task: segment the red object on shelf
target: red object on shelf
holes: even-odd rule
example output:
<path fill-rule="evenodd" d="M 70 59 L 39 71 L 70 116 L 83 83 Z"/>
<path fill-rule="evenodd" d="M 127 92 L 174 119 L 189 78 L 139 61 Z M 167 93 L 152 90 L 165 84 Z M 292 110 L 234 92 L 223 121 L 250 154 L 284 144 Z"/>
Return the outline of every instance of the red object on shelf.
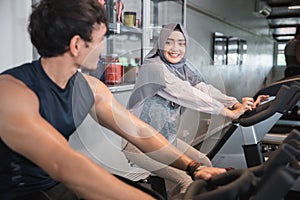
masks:
<path fill-rule="evenodd" d="M 107 67 L 106 68 L 106 72 L 105 80 L 106 84 L 119 84 L 123 83 L 123 67 L 120 63 L 116 62 L 111 62 L 113 63 L 108 63 Z"/>

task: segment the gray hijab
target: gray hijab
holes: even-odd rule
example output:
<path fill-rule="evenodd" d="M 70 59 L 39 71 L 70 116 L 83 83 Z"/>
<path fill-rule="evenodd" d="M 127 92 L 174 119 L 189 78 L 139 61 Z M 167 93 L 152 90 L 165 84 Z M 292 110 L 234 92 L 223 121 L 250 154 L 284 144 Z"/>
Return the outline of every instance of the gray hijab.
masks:
<path fill-rule="evenodd" d="M 186 53 L 183 59 L 179 62 L 175 64 L 170 63 L 165 59 L 163 50 L 166 42 L 169 36 L 174 30 L 178 30 L 183 33 L 186 41 L 186 47 L 188 47 L 188 36 L 186 31 L 181 24 L 172 24 L 174 23 L 165 25 L 161 31 L 158 39 L 153 48 L 146 56 L 144 62 L 139 71 L 136 83 L 132 94 L 129 99 L 128 106 L 129 109 L 133 108 L 137 104 L 142 103 L 145 99 L 155 95 L 158 91 L 168 86 L 165 83 L 164 73 L 162 70 L 162 66 L 167 67 L 170 72 L 174 74 L 179 78 L 186 81 L 190 82 L 192 86 L 197 84 L 202 81 L 199 76 L 186 65 Z"/>

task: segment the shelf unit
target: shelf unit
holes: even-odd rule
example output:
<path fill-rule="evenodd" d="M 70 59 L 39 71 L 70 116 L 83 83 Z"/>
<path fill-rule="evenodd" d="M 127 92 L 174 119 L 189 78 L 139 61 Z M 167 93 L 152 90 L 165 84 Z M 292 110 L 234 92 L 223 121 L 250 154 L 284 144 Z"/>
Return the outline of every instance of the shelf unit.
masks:
<path fill-rule="evenodd" d="M 143 59 L 153 46 L 154 43 L 163 25 L 167 23 L 182 23 L 185 27 L 186 11 L 186 0 L 122 0 L 123 5 L 122 14 L 129 11 L 136 13 L 136 18 L 139 22 L 139 27 L 132 27 L 126 26 L 121 23 L 117 22 L 117 15 L 115 6 L 117 0 L 107 0 L 105 6 L 107 13 L 109 23 L 108 24 L 108 28 L 109 34 L 106 38 L 106 48 L 102 55 L 102 60 L 100 59 L 99 64 L 102 69 L 102 75 L 108 63 L 105 61 L 105 57 L 114 56 L 120 58 L 119 61 L 122 65 L 125 72 L 122 84 L 108 85 L 110 89 L 115 88 L 111 91 L 119 91 L 116 87 L 125 88 L 133 88 L 133 86 L 128 87 L 125 85 L 131 85 L 135 83 L 135 77 L 139 67 L 142 63 Z M 135 65 L 130 67 L 130 73 L 125 66 L 132 64 L 132 60 Z M 105 83 L 105 77 L 103 74 L 100 78 Z M 181 12 L 181 16 L 177 14 Z"/>
<path fill-rule="evenodd" d="M 186 0 L 143 0 L 143 28 L 143 42 L 142 40 L 143 47 L 143 51 L 142 55 L 146 55 L 152 47 L 163 25 L 169 23 L 181 23 L 184 27 L 186 24 Z M 182 15 L 178 15 L 179 12 Z"/>

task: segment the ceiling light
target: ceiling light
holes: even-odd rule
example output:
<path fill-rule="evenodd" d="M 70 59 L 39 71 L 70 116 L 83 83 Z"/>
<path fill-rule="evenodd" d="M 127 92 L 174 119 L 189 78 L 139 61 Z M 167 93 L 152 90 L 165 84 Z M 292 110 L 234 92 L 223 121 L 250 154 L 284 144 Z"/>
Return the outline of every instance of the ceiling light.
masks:
<path fill-rule="evenodd" d="M 294 6 L 289 6 L 288 9 L 293 10 L 300 9 L 300 5 L 292 5 Z"/>
<path fill-rule="evenodd" d="M 290 40 L 294 38 L 293 36 L 278 36 L 277 35 L 276 40 Z"/>

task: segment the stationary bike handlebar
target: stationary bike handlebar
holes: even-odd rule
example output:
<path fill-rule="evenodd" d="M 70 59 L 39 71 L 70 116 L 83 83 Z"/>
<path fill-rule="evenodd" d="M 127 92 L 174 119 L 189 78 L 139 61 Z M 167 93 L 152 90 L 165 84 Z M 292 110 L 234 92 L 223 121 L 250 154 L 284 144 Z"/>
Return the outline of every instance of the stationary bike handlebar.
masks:
<path fill-rule="evenodd" d="M 279 90 L 282 85 L 285 85 L 289 87 L 293 85 L 300 85 L 300 75 L 295 76 L 282 79 L 271 84 L 257 92 L 254 96 L 254 100 L 255 99 L 260 95 L 265 95 L 276 96 Z"/>
<path fill-rule="evenodd" d="M 300 94 L 300 86 L 296 85 L 289 87 L 283 84 L 277 94 L 275 99 L 271 101 L 261 105 L 251 111 L 248 111 L 238 119 L 234 120 L 233 119 L 233 123 L 238 123 L 243 126 L 251 126 L 264 120 L 270 117 L 277 112 L 282 113 L 286 112 L 290 107 L 295 105 L 299 100 Z"/>

